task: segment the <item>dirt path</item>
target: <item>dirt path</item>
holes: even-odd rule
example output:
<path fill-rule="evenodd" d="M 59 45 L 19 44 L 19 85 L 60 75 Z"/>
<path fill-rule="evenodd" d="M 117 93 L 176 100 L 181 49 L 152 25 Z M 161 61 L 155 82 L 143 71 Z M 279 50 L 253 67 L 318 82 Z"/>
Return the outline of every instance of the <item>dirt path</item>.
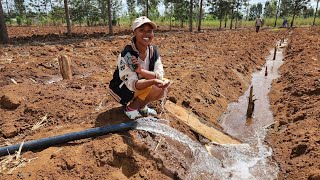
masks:
<path fill-rule="evenodd" d="M 271 130 L 267 139 L 274 151 L 274 157 L 280 166 L 280 179 L 307 179 L 311 180 L 320 179 L 320 101 L 320 28 L 306 28 L 304 29 L 297 29 L 293 31 L 289 39 L 289 44 L 286 50 L 284 64 L 281 68 L 281 77 L 273 82 L 272 92 L 270 94 L 272 108 L 275 116 L 275 125 Z"/>
<path fill-rule="evenodd" d="M 15 41 L 13 45 L 1 47 L 0 52 L 0 96 L 2 100 L 0 111 L 1 145 L 20 142 L 24 139 L 28 140 L 46 137 L 98 126 L 123 122 L 129 120 L 123 115 L 121 107 L 105 92 L 115 67 L 117 55 L 124 46 L 130 39 L 129 35 L 116 36 L 112 38 L 105 36 L 99 38 L 91 36 L 85 38 L 79 37 L 65 40 L 59 33 L 56 37 L 41 37 L 35 42 L 28 42 L 24 40 Z M 173 90 L 169 95 L 169 99 L 175 103 L 193 112 L 208 123 L 212 123 L 218 127 L 217 119 L 226 109 L 229 102 L 237 100 L 248 87 L 252 72 L 260 68 L 264 63 L 264 58 L 275 43 L 283 35 L 285 31 L 262 31 L 258 34 L 251 30 L 195 33 L 181 32 L 162 32 L 156 34 L 155 44 L 159 46 L 166 73 L 166 77 L 174 81 Z M 154 150 L 160 141 L 160 137 L 146 132 L 136 131 L 125 132 L 112 134 L 96 138 L 77 141 L 35 152 L 27 152 L 22 155 L 25 161 L 32 160 L 23 167 L 15 170 L 12 175 L 8 175 L 6 169 L 2 178 L 9 179 L 23 178 L 28 179 L 64 179 L 95 178 L 102 179 L 106 177 L 113 179 L 164 179 L 185 178 L 188 165 L 192 159 L 188 151 L 181 155 L 181 145 L 168 139 L 162 140 L 158 150 Z M 57 54 L 64 54 L 71 57 L 74 80 L 53 82 L 60 77 L 57 58 Z M 164 115 L 172 120 L 170 125 L 195 140 L 200 138 L 191 130 L 178 120 L 169 115 Z M 44 117 L 48 118 L 39 129 L 33 130 L 34 125 Z M 160 111 L 160 102 L 152 104 Z M 48 34 L 56 29 L 46 29 Z M 15 167 L 12 162 L 8 168 Z"/>

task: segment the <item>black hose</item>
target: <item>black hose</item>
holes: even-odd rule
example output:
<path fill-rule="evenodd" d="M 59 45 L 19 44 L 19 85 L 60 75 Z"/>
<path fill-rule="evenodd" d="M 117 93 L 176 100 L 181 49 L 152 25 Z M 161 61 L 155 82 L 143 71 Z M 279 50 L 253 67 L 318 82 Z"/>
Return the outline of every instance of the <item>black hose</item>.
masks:
<path fill-rule="evenodd" d="M 41 139 L 24 142 L 23 146 L 21 151 L 27 151 L 31 150 L 42 149 L 52 146 L 64 143 L 71 141 L 87 138 L 92 137 L 104 135 L 106 134 L 133 129 L 136 125 L 136 121 L 130 121 L 130 122 L 113 125 L 106 126 L 89 129 L 83 131 L 75 132 L 70 133 L 57 136 L 50 137 Z M 12 154 L 19 150 L 20 144 L 22 143 L 9 146 L 1 147 L 0 150 L 0 157 L 6 155 Z"/>

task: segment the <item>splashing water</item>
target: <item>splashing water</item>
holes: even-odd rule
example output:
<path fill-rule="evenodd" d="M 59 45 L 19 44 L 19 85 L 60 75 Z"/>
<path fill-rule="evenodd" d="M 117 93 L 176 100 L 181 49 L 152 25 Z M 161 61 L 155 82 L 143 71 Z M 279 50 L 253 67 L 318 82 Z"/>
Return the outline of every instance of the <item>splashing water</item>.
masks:
<path fill-rule="evenodd" d="M 163 96 L 161 100 L 161 108 L 160 117 L 162 117 L 162 116 L 165 112 L 165 104 L 167 97 L 168 92 L 168 88 L 165 88 Z"/>
<path fill-rule="evenodd" d="M 277 179 L 278 169 L 277 164 L 273 163 L 269 158 L 272 154 L 272 149 L 268 147 L 262 143 L 266 133 L 266 130 L 262 130 L 262 132 L 256 132 L 254 138 L 252 138 L 251 142 L 256 142 L 252 144 L 226 145 L 218 146 L 211 144 L 209 146 L 210 153 L 215 156 L 218 156 L 221 161 L 226 169 L 226 171 L 231 173 L 233 175 L 228 179 L 262 179 L 269 180 Z"/>
<path fill-rule="evenodd" d="M 157 119 L 150 117 L 145 117 L 137 120 L 137 125 L 135 129 L 142 130 L 161 135 L 166 136 L 183 144 L 189 148 L 194 158 L 192 163 L 187 170 L 188 177 L 186 179 L 229 179 L 235 180 L 250 179 L 276 179 L 278 170 L 276 164 L 268 162 L 270 161 L 267 157 L 271 156 L 272 152 L 270 148 L 262 144 L 262 139 L 265 135 L 266 131 L 257 133 L 252 139 L 255 139 L 256 144 L 224 145 L 209 144 L 206 150 L 201 144 L 192 140 L 184 134 L 162 123 L 162 122 L 168 120 Z"/>
<path fill-rule="evenodd" d="M 201 178 L 210 179 L 224 179 L 229 176 L 227 172 L 220 172 L 225 170 L 222 167 L 222 163 L 217 159 L 211 156 L 205 148 L 200 144 L 192 140 L 184 134 L 160 122 L 167 120 L 161 120 L 150 117 L 144 117 L 146 118 L 141 118 L 137 120 L 137 124 L 136 129 L 141 130 L 147 131 L 153 133 L 163 135 L 171 138 L 172 139 L 180 142 L 189 148 L 192 153 L 194 157 L 194 160 L 187 171 L 188 177 L 185 179 L 193 179 L 197 178 L 201 173 Z"/>

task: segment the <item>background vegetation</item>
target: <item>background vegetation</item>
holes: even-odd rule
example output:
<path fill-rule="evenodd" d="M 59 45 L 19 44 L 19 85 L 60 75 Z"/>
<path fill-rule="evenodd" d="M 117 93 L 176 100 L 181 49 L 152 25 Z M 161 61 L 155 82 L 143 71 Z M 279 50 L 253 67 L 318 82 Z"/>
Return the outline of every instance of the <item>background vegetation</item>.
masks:
<path fill-rule="evenodd" d="M 202 25 L 206 28 L 228 28 L 232 29 L 240 27 L 253 26 L 256 18 L 260 16 L 263 18 L 264 26 L 278 27 L 283 25 L 283 20 L 287 19 L 287 26 L 320 25 L 319 18 L 320 14 L 318 10 L 319 0 L 267 0 L 265 4 L 257 3 L 252 3 L 248 0 L 122 0 L 124 1 L 116 0 L 1 0 L 0 23 L 0 41 L 3 42 L 3 36 L 6 37 L 6 26 L 37 25 L 47 26 L 50 25 L 63 25 L 67 24 L 68 30 L 68 35 L 71 35 L 71 26 L 86 26 L 109 25 L 109 34 L 112 34 L 112 26 L 117 25 L 130 25 L 135 18 L 142 15 L 148 16 L 159 25 L 164 25 L 172 27 L 183 27 L 188 26 L 191 32 L 196 25 L 200 31 Z M 161 6 L 161 13 L 158 11 Z"/>

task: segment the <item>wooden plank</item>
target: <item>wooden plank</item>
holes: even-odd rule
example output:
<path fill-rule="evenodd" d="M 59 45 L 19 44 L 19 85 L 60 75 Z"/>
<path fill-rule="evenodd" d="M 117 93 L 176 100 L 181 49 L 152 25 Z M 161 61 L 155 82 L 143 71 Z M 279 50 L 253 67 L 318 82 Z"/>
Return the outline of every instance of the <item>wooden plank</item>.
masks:
<path fill-rule="evenodd" d="M 165 108 L 171 113 L 179 119 L 185 123 L 195 131 L 210 140 L 214 143 L 219 144 L 240 144 L 241 142 L 212 127 L 210 127 L 202 123 L 194 114 L 190 113 L 185 109 L 175 104 L 170 101 L 166 101 Z"/>

